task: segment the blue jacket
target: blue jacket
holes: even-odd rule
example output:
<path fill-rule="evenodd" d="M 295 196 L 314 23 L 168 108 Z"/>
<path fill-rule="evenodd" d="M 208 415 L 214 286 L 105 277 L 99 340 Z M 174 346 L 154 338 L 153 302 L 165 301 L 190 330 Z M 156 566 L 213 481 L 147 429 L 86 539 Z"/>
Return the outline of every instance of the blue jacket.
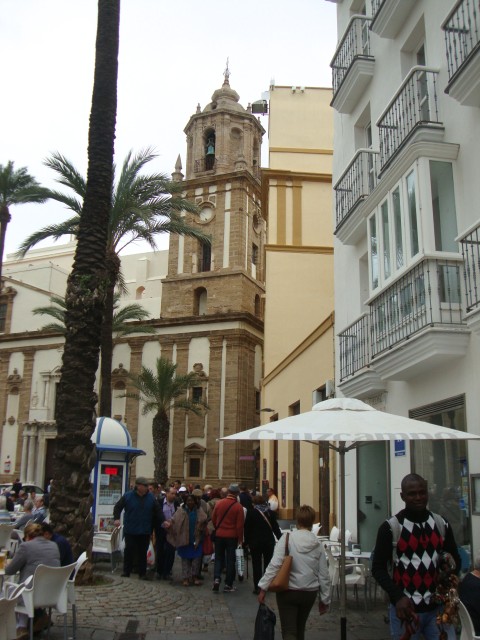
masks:
<path fill-rule="evenodd" d="M 163 517 L 158 504 L 153 495 L 149 492 L 144 496 L 140 496 L 134 489 L 125 493 L 115 505 L 113 515 L 115 520 L 119 520 L 121 512 L 124 511 L 124 534 L 131 535 L 150 535 L 155 527 L 159 526 L 160 521 Z"/>

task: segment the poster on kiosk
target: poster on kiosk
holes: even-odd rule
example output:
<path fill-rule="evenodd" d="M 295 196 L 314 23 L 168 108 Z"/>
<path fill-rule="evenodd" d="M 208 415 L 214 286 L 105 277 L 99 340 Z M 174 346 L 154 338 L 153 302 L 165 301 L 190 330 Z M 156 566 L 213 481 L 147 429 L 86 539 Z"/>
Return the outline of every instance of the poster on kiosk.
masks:
<path fill-rule="evenodd" d="M 113 531 L 113 513 L 114 505 L 128 488 L 129 470 L 131 462 L 139 455 L 145 455 L 145 452 L 132 446 L 132 440 L 127 428 L 124 424 L 117 420 L 107 417 L 99 417 L 96 422 L 96 428 L 92 436 L 92 441 L 96 447 L 96 461 L 92 477 L 94 501 L 92 508 L 94 527 L 96 531 Z"/>

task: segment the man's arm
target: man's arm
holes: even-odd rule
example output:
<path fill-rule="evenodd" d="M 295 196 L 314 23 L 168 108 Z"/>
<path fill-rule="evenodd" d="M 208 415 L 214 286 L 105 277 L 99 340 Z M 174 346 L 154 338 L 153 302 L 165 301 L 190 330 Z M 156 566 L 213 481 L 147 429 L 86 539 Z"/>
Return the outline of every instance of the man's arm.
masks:
<path fill-rule="evenodd" d="M 453 530 L 451 526 L 445 518 L 444 519 L 446 524 L 444 541 L 443 546 L 443 550 L 451 554 L 456 564 L 456 574 L 459 575 L 461 568 L 461 560 L 460 556 L 458 552 L 458 547 L 456 542 L 454 538 Z"/>
<path fill-rule="evenodd" d="M 113 517 L 115 522 L 119 522 L 120 520 L 120 516 L 122 512 L 125 507 L 126 500 L 125 499 L 125 493 L 117 502 L 114 507 L 113 513 Z"/>
<path fill-rule="evenodd" d="M 405 595 L 401 587 L 395 584 L 391 576 L 390 567 L 392 563 L 393 540 L 392 531 L 389 524 L 385 521 L 379 528 L 373 554 L 372 569 L 372 575 L 383 590 L 387 593 L 392 604 L 396 604 Z"/>

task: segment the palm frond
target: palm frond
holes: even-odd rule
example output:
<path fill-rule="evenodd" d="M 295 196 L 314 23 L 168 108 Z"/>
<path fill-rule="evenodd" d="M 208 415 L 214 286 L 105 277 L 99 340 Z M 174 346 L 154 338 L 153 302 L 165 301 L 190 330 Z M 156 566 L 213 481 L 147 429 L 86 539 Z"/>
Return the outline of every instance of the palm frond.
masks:
<path fill-rule="evenodd" d="M 37 244 L 45 239 L 52 238 L 56 240 L 65 235 L 76 235 L 78 230 L 79 216 L 75 216 L 66 221 L 48 226 L 33 233 L 23 241 L 15 255 L 19 258 L 24 257 L 27 252 Z"/>

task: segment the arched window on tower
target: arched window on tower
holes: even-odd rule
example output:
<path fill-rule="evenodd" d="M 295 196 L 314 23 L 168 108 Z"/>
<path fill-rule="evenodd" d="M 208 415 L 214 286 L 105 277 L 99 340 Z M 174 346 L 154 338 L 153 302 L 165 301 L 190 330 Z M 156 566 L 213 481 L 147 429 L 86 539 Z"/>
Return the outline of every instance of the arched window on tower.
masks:
<path fill-rule="evenodd" d="M 214 129 L 210 129 L 205 132 L 204 136 L 205 158 L 205 170 L 210 170 L 214 169 L 215 161 L 215 154 L 216 138 Z"/>
<path fill-rule="evenodd" d="M 204 287 L 200 287 L 195 290 L 194 295 L 194 315 L 200 316 L 202 315 L 206 315 L 207 311 L 207 291 Z"/>
<path fill-rule="evenodd" d="M 260 317 L 261 317 L 261 300 L 259 294 L 255 295 L 254 308 L 255 316 Z"/>
<path fill-rule="evenodd" d="M 136 299 L 138 300 L 143 298 L 145 290 L 145 287 L 141 286 L 139 286 L 136 290 Z"/>

